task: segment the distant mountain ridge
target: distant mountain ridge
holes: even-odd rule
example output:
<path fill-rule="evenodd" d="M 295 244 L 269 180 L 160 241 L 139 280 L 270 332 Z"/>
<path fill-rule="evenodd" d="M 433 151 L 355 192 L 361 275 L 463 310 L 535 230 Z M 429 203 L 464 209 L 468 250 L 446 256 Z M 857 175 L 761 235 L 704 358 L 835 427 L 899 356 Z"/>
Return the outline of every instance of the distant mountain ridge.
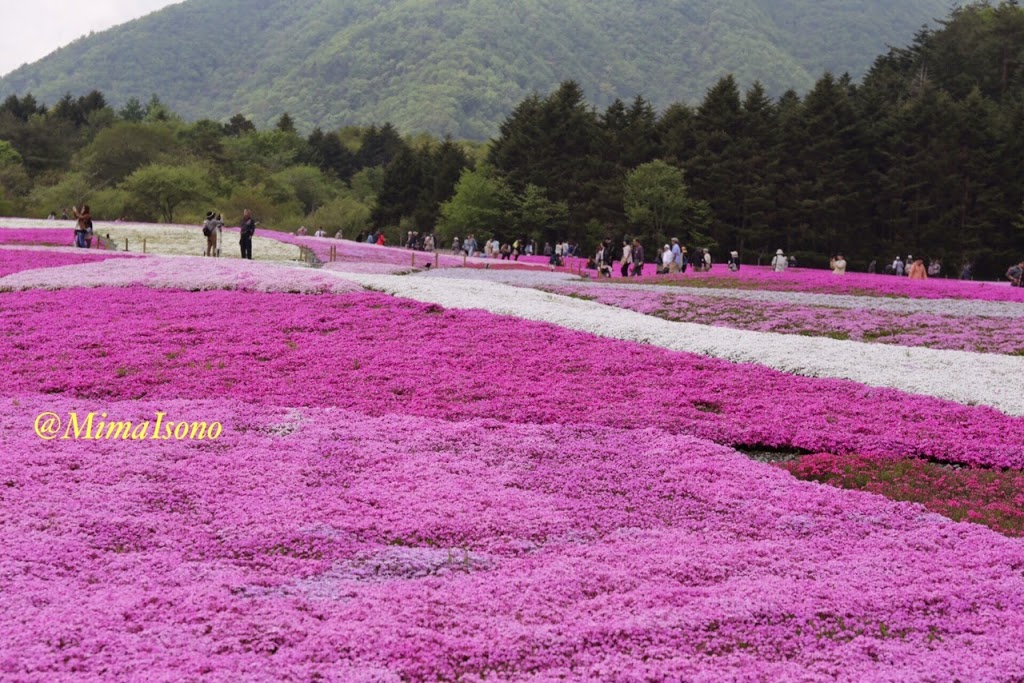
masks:
<path fill-rule="evenodd" d="M 174 110 L 190 118 L 226 118 L 241 112 L 263 126 L 287 110 L 300 126 L 329 128 L 390 120 L 405 132 L 426 131 L 479 139 L 495 134 L 499 122 L 531 91 L 547 92 L 564 79 L 576 79 L 597 105 L 642 94 L 658 106 L 698 99 L 719 77 L 733 72 L 742 84 L 760 80 L 772 94 L 809 88 L 824 70 L 861 75 L 887 46 L 909 44 L 917 30 L 948 12 L 944 0 L 434 0 L 191 0 L 107 31 L 83 38 L 38 62 L 21 67 L 0 80 L 0 97 L 31 92 L 42 101 L 53 103 L 66 92 L 78 95 L 98 88 L 116 105 L 132 97 L 145 101 L 154 93 Z"/>

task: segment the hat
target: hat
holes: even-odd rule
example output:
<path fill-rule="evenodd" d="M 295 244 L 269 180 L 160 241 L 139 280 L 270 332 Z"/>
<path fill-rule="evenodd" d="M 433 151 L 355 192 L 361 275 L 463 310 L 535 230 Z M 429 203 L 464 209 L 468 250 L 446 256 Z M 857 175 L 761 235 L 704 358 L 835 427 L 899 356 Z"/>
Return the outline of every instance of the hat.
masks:
<path fill-rule="evenodd" d="M 784 255 L 784 251 L 782 249 L 778 249 L 776 253 L 776 255 Z"/>
<path fill-rule="evenodd" d="M 671 242 L 676 243 L 678 243 L 678 238 L 673 238 L 675 237 L 671 238 Z"/>
<path fill-rule="evenodd" d="M 731 251 L 730 254 L 732 257 L 737 258 L 738 256 L 738 252 L 736 251 Z"/>
<path fill-rule="evenodd" d="M 213 211 L 208 211 L 206 215 L 206 219 L 209 220 L 213 220 L 215 216 L 215 212 Z"/>
<path fill-rule="evenodd" d="M 666 244 L 665 246 L 664 244 L 664 249 L 669 249 L 671 248 L 670 245 Z"/>

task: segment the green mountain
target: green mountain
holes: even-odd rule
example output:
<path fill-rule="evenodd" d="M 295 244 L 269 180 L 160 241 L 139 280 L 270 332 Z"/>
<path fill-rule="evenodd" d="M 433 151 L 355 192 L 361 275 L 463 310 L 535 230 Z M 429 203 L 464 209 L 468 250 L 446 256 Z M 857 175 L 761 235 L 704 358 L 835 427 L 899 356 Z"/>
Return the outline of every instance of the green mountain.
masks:
<path fill-rule="evenodd" d="M 126 24 L 79 40 L 36 63 L 22 67 L 0 79 L 0 97 L 30 92 L 50 104 L 69 91 L 76 96 L 97 88 L 115 105 L 134 97 L 146 101 L 155 92 L 168 106 L 188 117 L 224 119 L 241 112 L 263 126 L 287 110 L 300 127 L 336 127 L 390 120 L 407 132 L 422 130 L 478 139 L 491 136 L 514 105 L 533 91 L 548 92 L 565 79 L 577 80 L 597 106 L 641 93 L 661 108 L 675 101 L 696 101 L 719 77 L 733 72 L 742 85 L 759 79 L 771 94 L 809 89 L 824 70 L 860 76 L 887 46 L 908 44 L 920 27 L 947 13 L 947 0 L 497 0 L 190 0 Z"/>

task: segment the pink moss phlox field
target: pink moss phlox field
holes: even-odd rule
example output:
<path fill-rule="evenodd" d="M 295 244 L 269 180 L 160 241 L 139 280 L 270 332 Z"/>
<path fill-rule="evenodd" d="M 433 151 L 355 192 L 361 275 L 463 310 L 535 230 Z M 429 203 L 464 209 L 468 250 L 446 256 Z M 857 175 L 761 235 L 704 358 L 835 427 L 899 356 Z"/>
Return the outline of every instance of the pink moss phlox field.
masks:
<path fill-rule="evenodd" d="M 0 229 L 0 245 L 21 245 L 74 247 L 74 228 L 11 228 L 9 229 Z"/>
<path fill-rule="evenodd" d="M 653 277 L 654 265 L 647 265 L 652 277 L 632 278 L 628 281 L 643 284 L 673 284 L 698 286 L 872 296 L 941 299 L 945 298 L 1024 302 L 1024 288 L 1011 288 L 1008 282 L 981 282 L 934 278 L 923 281 L 910 280 L 906 277 L 850 272 L 842 276 L 834 275 L 831 271 L 799 268 L 776 274 L 766 267 L 743 266 L 736 274 L 719 264 L 707 273 L 691 273 Z"/>
<path fill-rule="evenodd" d="M 605 304 L 671 320 L 763 332 L 820 336 L 858 341 L 979 352 L 1024 355 L 1024 330 L 1019 319 L 938 315 L 925 313 L 904 313 L 863 309 L 846 309 L 737 299 L 684 293 L 670 287 L 661 292 L 620 287 L 546 286 L 543 290 L 563 295 L 582 297 Z"/>
<path fill-rule="evenodd" d="M 296 265 L 227 259 L 188 257 L 145 257 L 139 256 L 101 264 L 93 264 L 56 268 L 46 271 L 25 272 L 0 280 L 0 290 L 61 289 L 83 287 L 137 287 L 141 285 L 154 288 L 182 289 L 192 291 L 220 289 L 304 293 L 338 293 L 362 290 L 358 285 L 340 278 Z"/>
<path fill-rule="evenodd" d="M 39 392 L 99 400 L 236 398 L 264 405 L 337 406 L 377 415 L 400 413 L 456 420 L 483 417 L 510 422 L 656 428 L 724 443 L 826 452 L 913 456 L 967 464 L 1024 468 L 1024 421 L 996 411 L 844 381 L 798 377 L 754 365 L 740 365 L 476 311 L 454 311 L 370 292 L 325 297 L 219 291 L 193 293 L 136 288 L 87 290 L 88 305 L 76 308 L 75 325 L 55 330 L 52 323 L 67 311 L 69 293 L 36 291 L 5 293 L 0 323 L 0 394 Z"/>
<path fill-rule="evenodd" d="M 99 251 L 63 252 L 26 249 L 0 249 L 0 277 L 31 270 L 77 265 L 102 261 L 113 258 L 119 258 L 115 254 Z"/>
<path fill-rule="evenodd" d="M 0 676 L 8 680 L 508 680 L 564 678 L 606 680 L 1006 680 L 1024 677 L 1024 546 L 977 525 L 957 525 L 915 506 L 796 481 L 787 474 L 698 439 L 651 430 L 617 430 L 567 424 L 542 426 L 481 420 L 454 423 L 389 415 L 375 419 L 342 410 L 269 408 L 237 400 L 104 402 L 20 395 L 6 398 L 0 422 L 4 543 L 0 549 Z M 32 414 L 100 409 L 137 424 L 163 411 L 177 420 L 222 420 L 226 436 L 215 442 L 38 441 L 31 433 Z"/>

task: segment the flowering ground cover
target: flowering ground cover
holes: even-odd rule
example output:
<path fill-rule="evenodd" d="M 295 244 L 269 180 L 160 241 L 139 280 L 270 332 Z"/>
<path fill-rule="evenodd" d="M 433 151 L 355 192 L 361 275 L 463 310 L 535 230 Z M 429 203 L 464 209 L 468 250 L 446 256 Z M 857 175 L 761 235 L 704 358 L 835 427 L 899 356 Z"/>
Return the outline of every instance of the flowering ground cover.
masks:
<path fill-rule="evenodd" d="M 778 465 L 803 480 L 820 482 L 841 488 L 872 492 L 893 500 L 920 503 L 928 509 L 954 520 L 983 524 L 1005 534 L 1017 537 L 1024 535 L 1024 473 L 1018 470 L 1003 471 L 984 469 L 951 468 L 911 458 L 871 458 L 860 456 L 824 454 L 811 454 Z"/>
<path fill-rule="evenodd" d="M 575 425 L 517 425 L 478 419 L 455 423 L 399 415 L 376 418 L 342 410 L 269 408 L 235 400 L 103 402 L 103 409 L 138 424 L 163 410 L 183 420 L 222 419 L 225 440 L 188 445 L 160 440 L 137 444 L 44 442 L 29 437 L 32 413 L 88 408 L 80 399 L 17 395 L 3 401 L 3 484 L 0 511 L 8 539 L 0 549 L 0 583 L 6 602 L 0 615 L 1 671 L 9 679 L 304 680 L 723 680 L 997 679 L 1024 676 L 1024 545 L 975 525 L 956 525 L 915 506 L 802 482 L 718 446 L 653 430 L 623 430 Z"/>
<path fill-rule="evenodd" d="M 739 365 L 475 311 L 453 311 L 375 293 L 299 297 L 283 294 L 164 291 L 140 288 L 88 290 L 89 306 L 76 312 L 76 326 L 56 335 L 51 323 L 68 306 L 65 292 L 30 291 L 6 293 L 0 316 L 0 363 L 10 371 L 0 376 L 0 395 L 31 392 L 100 400 L 195 400 L 223 396 L 268 405 L 335 406 L 375 415 L 408 414 L 448 419 L 495 418 L 514 424 L 536 423 L 655 428 L 729 444 L 873 455 L 900 455 L 999 467 L 1024 467 L 1024 421 L 985 407 L 973 407 L 845 381 L 797 377 L 754 365 Z"/>
<path fill-rule="evenodd" d="M 93 251 L 55 252 L 29 249 L 18 249 L 0 248 L 0 279 L 11 274 L 38 269 L 46 269 L 64 266 L 99 262 L 112 258 L 117 258 L 115 254 Z"/>
<path fill-rule="evenodd" d="M 922 281 L 909 280 L 909 278 L 885 275 L 849 272 L 841 276 L 834 275 L 831 271 L 799 268 L 776 274 L 766 267 L 744 266 L 735 274 L 720 265 L 708 272 L 637 278 L 629 278 L 626 282 L 672 286 L 827 293 L 882 297 L 901 297 L 935 299 L 950 298 L 1024 302 L 1024 288 L 1011 288 L 1008 282 L 981 282 L 934 278 Z"/>
<path fill-rule="evenodd" d="M 27 245 L 69 247 L 74 247 L 74 231 L 72 226 L 68 228 L 54 229 L 21 228 L 17 229 L 0 229 L 0 245 Z"/>
<path fill-rule="evenodd" d="M 596 303 L 503 284 L 514 277 L 518 281 L 525 273 L 492 273 L 488 271 L 476 274 L 497 281 L 429 276 L 398 277 L 337 273 L 341 277 L 399 296 L 450 308 L 479 309 L 529 320 L 542 321 L 610 338 L 634 341 L 667 349 L 726 359 L 738 363 L 752 363 L 804 376 L 842 378 L 870 386 L 895 388 L 908 392 L 946 398 L 970 405 L 988 405 L 1012 415 L 1024 415 L 1024 395 L 1007 379 L 1024 373 L 1024 360 L 1020 357 L 877 344 L 729 329 L 669 321 Z M 537 273 L 527 279 L 540 280 Z"/>
<path fill-rule="evenodd" d="M 631 287 L 564 285 L 544 287 L 544 291 L 598 302 L 670 320 L 766 332 L 826 337 L 835 339 L 991 353 L 1024 355 L 1024 310 L 1018 311 L 1018 317 L 995 317 L 906 313 L 866 308 L 847 309 L 824 306 L 807 306 L 771 301 L 754 302 L 737 298 L 715 297 L 707 290 L 695 294 L 683 293 L 677 289 L 656 291 Z"/>
<path fill-rule="evenodd" d="M 143 257 L 139 256 L 101 265 L 96 263 L 71 267 L 58 267 L 22 272 L 0 278 L 0 291 L 109 287 L 136 287 L 140 286 L 198 291 L 219 289 L 305 293 L 347 292 L 361 289 L 358 285 L 299 265 L 284 265 L 280 263 L 218 258 Z M 43 257 L 51 257 L 55 255 L 43 253 Z M 61 266 L 57 260 L 50 265 Z M 77 263 L 72 258 L 68 263 Z"/>
<path fill-rule="evenodd" d="M 678 323 L 531 288 L 570 283 L 567 273 L 458 269 L 396 277 L 406 264 L 348 254 L 321 271 L 290 264 L 155 256 L 0 274 L 0 522 L 6 534 L 0 549 L 0 679 L 9 680 L 741 680 L 1016 680 L 1024 678 L 1024 546 L 1019 536 L 1024 513 L 1024 408 L 1014 381 L 1024 359 L 973 353 L 912 349 Z M 76 412 L 148 430 L 141 438 L 39 439 L 37 415 Z M 219 422 L 218 438 L 153 437 L 149 420 Z M 835 378 L 845 363 L 897 373 L 896 390 Z M 730 447 L 795 454 L 783 467 L 752 461 Z M 757 359 L 743 364 L 680 351 L 702 337 L 715 354 Z M 992 301 L 985 305 L 1012 323 L 1014 303 Z M 771 370 L 783 351 L 806 367 Z"/>

